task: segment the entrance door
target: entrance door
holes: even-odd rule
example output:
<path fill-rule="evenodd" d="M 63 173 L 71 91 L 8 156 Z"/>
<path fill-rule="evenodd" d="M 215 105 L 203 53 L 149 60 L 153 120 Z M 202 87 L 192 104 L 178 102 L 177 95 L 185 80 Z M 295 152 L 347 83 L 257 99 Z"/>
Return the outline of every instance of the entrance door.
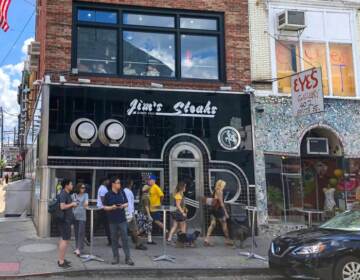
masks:
<path fill-rule="evenodd" d="M 201 177 L 202 171 L 202 157 L 200 152 L 197 147 L 189 143 L 182 143 L 175 146 L 172 150 L 170 156 L 170 188 L 171 196 L 174 192 L 177 184 L 182 181 L 186 183 L 187 186 L 185 196 L 186 206 L 188 210 L 188 217 L 187 224 L 189 229 L 198 229 L 202 230 L 204 226 L 204 222 L 202 210 L 200 207 L 200 200 L 204 193 L 203 188 L 203 178 Z M 172 203 L 175 200 L 171 199 Z"/>

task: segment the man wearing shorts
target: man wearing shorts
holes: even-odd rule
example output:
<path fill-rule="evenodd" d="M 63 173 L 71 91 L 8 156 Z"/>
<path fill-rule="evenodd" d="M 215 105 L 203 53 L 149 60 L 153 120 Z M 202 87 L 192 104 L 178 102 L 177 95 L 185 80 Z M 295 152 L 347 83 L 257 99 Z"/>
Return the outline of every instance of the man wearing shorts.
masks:
<path fill-rule="evenodd" d="M 150 175 L 148 179 L 148 185 L 150 186 L 149 193 L 150 208 L 151 216 L 153 220 L 156 225 L 163 229 L 163 225 L 161 217 L 162 212 L 158 210 L 161 207 L 164 196 L 164 194 L 160 187 L 156 184 L 156 176 L 152 175 Z"/>
<path fill-rule="evenodd" d="M 60 206 L 60 210 L 63 211 L 63 218 L 58 219 L 57 223 L 60 236 L 58 251 L 58 266 L 62 268 L 66 269 L 71 267 L 70 262 L 65 259 L 65 255 L 68 247 L 69 241 L 71 238 L 71 225 L 74 220 L 73 207 L 77 207 L 77 203 L 72 201 L 70 194 L 73 188 L 73 185 L 71 181 L 65 178 L 62 182 L 62 189 L 58 197 Z"/>

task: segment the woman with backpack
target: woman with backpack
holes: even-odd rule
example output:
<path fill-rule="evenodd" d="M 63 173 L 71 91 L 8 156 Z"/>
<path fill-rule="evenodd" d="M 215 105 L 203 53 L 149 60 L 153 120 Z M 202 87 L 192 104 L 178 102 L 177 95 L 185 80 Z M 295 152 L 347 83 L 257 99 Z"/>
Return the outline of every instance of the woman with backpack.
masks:
<path fill-rule="evenodd" d="M 85 184 L 81 183 L 78 183 L 75 188 L 75 192 L 72 196 L 73 201 L 78 205 L 77 207 L 73 209 L 73 211 L 75 219 L 74 226 L 75 232 L 76 248 L 74 252 L 79 258 L 82 253 L 83 253 L 84 245 L 85 232 L 86 222 L 86 209 L 88 206 L 88 195 L 86 192 L 86 188 Z"/>
<path fill-rule="evenodd" d="M 226 183 L 224 180 L 218 180 L 215 185 L 215 189 L 212 196 L 212 204 L 211 208 L 210 213 L 211 222 L 208 228 L 206 237 L 204 241 L 204 246 L 213 246 L 213 243 L 210 242 L 210 237 L 212 233 L 216 226 L 217 221 L 219 221 L 221 225 L 224 234 L 225 240 L 225 245 L 233 245 L 233 243 L 229 237 L 229 233 L 227 224 L 227 220 L 229 217 L 227 210 L 224 203 L 224 197 L 223 193 Z"/>

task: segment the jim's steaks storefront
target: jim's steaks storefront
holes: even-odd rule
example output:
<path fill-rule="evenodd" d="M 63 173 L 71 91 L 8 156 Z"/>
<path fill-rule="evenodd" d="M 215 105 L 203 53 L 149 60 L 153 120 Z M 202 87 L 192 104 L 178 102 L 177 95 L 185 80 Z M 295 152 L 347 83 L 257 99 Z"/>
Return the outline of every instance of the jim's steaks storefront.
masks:
<path fill-rule="evenodd" d="M 96 198 L 97 189 L 103 178 L 118 175 L 124 184 L 131 179 L 135 185 L 134 195 L 139 198 L 139 191 L 149 173 L 157 175 L 158 182 L 165 192 L 165 204 L 170 203 L 170 196 L 179 181 L 185 181 L 187 185 L 186 195 L 189 211 L 189 227 L 204 230 L 208 223 L 207 208 L 201 204 L 201 198 L 210 194 L 216 180 L 221 179 L 226 180 L 225 198 L 227 202 L 239 202 L 250 205 L 255 201 L 252 126 L 250 102 L 250 96 L 239 93 L 145 89 L 137 89 L 91 86 L 50 85 L 43 92 L 42 101 L 44 107 L 50 110 L 43 110 L 43 121 L 48 114 L 48 133 L 42 129 L 40 140 L 40 145 L 47 143 L 46 167 L 41 168 L 40 201 L 55 196 L 57 182 L 66 177 L 76 183 L 81 182 L 85 183 L 92 198 Z M 50 235 L 50 217 L 44 212 L 47 217 L 43 222 L 45 228 L 38 230 L 44 235 Z"/>

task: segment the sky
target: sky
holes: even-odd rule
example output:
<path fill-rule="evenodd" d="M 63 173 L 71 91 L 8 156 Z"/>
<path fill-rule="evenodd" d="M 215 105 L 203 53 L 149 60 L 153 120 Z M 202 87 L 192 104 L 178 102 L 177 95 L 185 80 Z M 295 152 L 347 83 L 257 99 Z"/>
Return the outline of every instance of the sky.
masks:
<path fill-rule="evenodd" d="M 6 32 L 0 29 L 0 105 L 7 114 L 4 114 L 4 130 L 13 130 L 16 125 L 17 127 L 17 115 L 19 112 L 19 107 L 17 103 L 17 88 L 20 83 L 22 70 L 23 70 L 23 62 L 27 57 L 27 45 L 34 39 L 35 29 L 35 13 L 30 20 L 30 16 L 34 13 L 36 0 L 12 0 L 8 12 L 8 22 L 11 28 Z"/>

